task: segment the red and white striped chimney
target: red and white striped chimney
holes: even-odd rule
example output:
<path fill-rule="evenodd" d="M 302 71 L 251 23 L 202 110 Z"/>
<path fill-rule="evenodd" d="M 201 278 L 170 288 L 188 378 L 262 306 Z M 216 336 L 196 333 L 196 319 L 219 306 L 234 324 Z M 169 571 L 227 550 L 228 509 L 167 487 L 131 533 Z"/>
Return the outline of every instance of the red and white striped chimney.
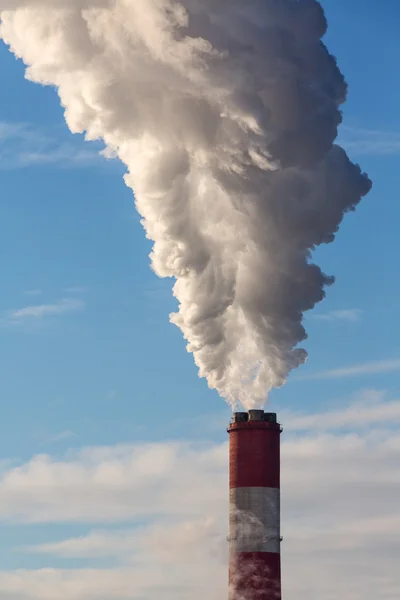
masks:
<path fill-rule="evenodd" d="M 251 410 L 247 413 L 235 413 L 229 428 L 230 442 L 230 569 L 229 577 L 230 589 L 230 600 L 281 600 L 280 529 L 280 438 L 281 428 L 274 413 L 266 413 L 262 410 Z"/>

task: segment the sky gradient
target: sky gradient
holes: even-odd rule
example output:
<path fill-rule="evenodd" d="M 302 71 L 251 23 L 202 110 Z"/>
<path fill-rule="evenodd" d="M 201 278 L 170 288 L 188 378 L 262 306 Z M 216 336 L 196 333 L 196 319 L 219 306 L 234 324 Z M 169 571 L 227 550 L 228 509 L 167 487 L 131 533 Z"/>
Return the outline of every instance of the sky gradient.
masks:
<path fill-rule="evenodd" d="M 0 248 L 2 284 L 0 303 L 0 388 L 2 397 L 0 427 L 0 516 L 3 524 L 0 539 L 0 596 L 6 600 L 152 600 L 163 593 L 166 599 L 220 598 L 225 586 L 227 514 L 226 473 L 226 428 L 231 411 L 199 376 L 179 330 L 167 318 L 176 306 L 169 281 L 159 280 L 149 268 L 150 243 L 145 237 L 130 191 L 123 182 L 124 167 L 99 155 L 102 146 L 68 133 L 55 91 L 24 80 L 24 67 L 1 45 L 0 58 L 4 81 L 0 95 Z M 394 1 L 324 0 L 330 28 L 326 39 L 350 85 L 339 141 L 373 180 L 373 189 L 354 214 L 347 216 L 335 243 L 317 250 L 318 264 L 338 278 L 324 302 L 306 318 L 308 363 L 292 374 L 285 388 L 272 392 L 269 408 L 278 412 L 286 433 L 283 438 L 283 550 L 284 592 L 287 599 L 395 600 L 399 596 L 400 584 L 395 558 L 400 552 L 399 465 L 400 386 L 399 257 L 397 184 L 400 149 L 400 87 L 397 83 L 400 43 L 397 32 L 400 7 Z M 170 548 L 170 527 L 177 528 Z"/>

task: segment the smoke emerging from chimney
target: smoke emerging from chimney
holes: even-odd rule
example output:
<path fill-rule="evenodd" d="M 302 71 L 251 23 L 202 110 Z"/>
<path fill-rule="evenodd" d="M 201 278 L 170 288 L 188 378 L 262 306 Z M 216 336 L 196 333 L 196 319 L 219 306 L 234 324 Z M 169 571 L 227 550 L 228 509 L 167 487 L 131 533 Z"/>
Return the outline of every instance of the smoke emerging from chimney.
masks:
<path fill-rule="evenodd" d="M 297 346 L 307 337 L 302 322 L 303 314 L 324 298 L 326 286 L 334 281 L 312 262 L 311 253 L 319 244 L 332 242 L 345 213 L 353 209 L 372 186 L 368 178 L 334 142 L 347 89 L 343 76 L 321 40 L 327 26 L 323 10 L 315 0 L 0 0 L 1 36 L 12 52 L 26 63 L 28 79 L 57 88 L 71 132 L 86 132 L 87 139 L 104 139 L 109 156 L 118 156 L 127 166 L 126 184 L 131 188 L 148 237 L 153 240 L 152 267 L 159 276 L 175 278 L 174 294 L 179 302 L 179 311 L 170 318 L 181 330 L 203 378 L 233 405 L 239 402 L 248 408 L 264 405 L 269 389 L 283 385 L 290 371 L 306 360 L 306 352 Z"/>

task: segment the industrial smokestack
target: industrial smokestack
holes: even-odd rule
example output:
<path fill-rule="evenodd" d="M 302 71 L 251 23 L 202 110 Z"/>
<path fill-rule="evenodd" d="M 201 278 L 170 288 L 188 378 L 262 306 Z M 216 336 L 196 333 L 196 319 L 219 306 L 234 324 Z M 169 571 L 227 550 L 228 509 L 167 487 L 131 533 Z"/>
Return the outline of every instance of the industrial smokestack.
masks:
<path fill-rule="evenodd" d="M 281 428 L 274 413 L 266 413 L 262 410 L 251 410 L 247 412 L 235 412 L 228 431 L 230 438 L 230 533 L 229 537 L 230 549 L 230 600 L 281 600 L 280 527 L 280 438 Z"/>

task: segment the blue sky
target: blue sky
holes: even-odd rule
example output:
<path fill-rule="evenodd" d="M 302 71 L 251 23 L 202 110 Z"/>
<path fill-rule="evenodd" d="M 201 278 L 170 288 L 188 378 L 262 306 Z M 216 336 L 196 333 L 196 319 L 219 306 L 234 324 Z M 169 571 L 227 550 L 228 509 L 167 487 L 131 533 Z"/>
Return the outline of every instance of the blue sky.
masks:
<path fill-rule="evenodd" d="M 132 196 L 122 179 L 123 167 L 98 155 L 101 144 L 90 144 L 68 133 L 55 91 L 25 81 L 23 65 L 0 45 L 0 63 L 4 80 L 0 97 L 0 245 L 2 292 L 0 299 L 0 460 L 5 474 L 17 464 L 29 465 L 32 457 L 47 455 L 54 461 L 72 461 L 79 449 L 128 445 L 207 439 L 215 454 L 226 439 L 225 425 L 231 411 L 199 377 L 179 331 L 167 319 L 175 305 L 168 281 L 159 281 L 149 268 L 149 245 L 134 209 Z M 345 107 L 341 141 L 372 178 L 375 187 L 355 213 L 348 216 L 334 244 L 317 251 L 317 259 L 327 273 L 338 277 L 327 298 L 307 319 L 309 362 L 292 376 L 285 388 L 272 393 L 270 407 L 291 420 L 294 413 L 314 414 L 345 410 L 350 404 L 359 415 L 371 401 L 389 412 L 400 393 L 400 321 L 397 314 L 400 291 L 398 272 L 400 207 L 397 199 L 400 132 L 398 69 L 400 50 L 398 31 L 400 7 L 394 0 L 379 3 L 372 0 L 324 0 L 330 26 L 326 41 L 350 84 L 349 98 Z M 10 552 L 10 548 L 48 543 L 87 534 L 94 526 L 108 528 L 113 521 L 102 516 L 93 525 L 87 517 L 69 518 L 56 510 L 54 519 L 33 525 L 5 510 L 0 541 L 0 561 L 4 570 L 23 569 L 97 567 L 111 568 L 119 557 L 62 557 L 59 552 Z M 301 445 L 319 426 L 311 422 L 294 437 Z M 382 431 L 372 431 L 376 417 L 368 413 L 362 441 Z M 392 445 L 399 439 L 388 418 L 385 427 Z M 127 515 L 114 526 L 136 523 L 140 516 Z M 6 598 L 30 598 L 10 589 Z M 184 450 L 178 451 L 177 466 L 181 469 Z M 122 459 L 113 455 L 111 463 Z"/>

